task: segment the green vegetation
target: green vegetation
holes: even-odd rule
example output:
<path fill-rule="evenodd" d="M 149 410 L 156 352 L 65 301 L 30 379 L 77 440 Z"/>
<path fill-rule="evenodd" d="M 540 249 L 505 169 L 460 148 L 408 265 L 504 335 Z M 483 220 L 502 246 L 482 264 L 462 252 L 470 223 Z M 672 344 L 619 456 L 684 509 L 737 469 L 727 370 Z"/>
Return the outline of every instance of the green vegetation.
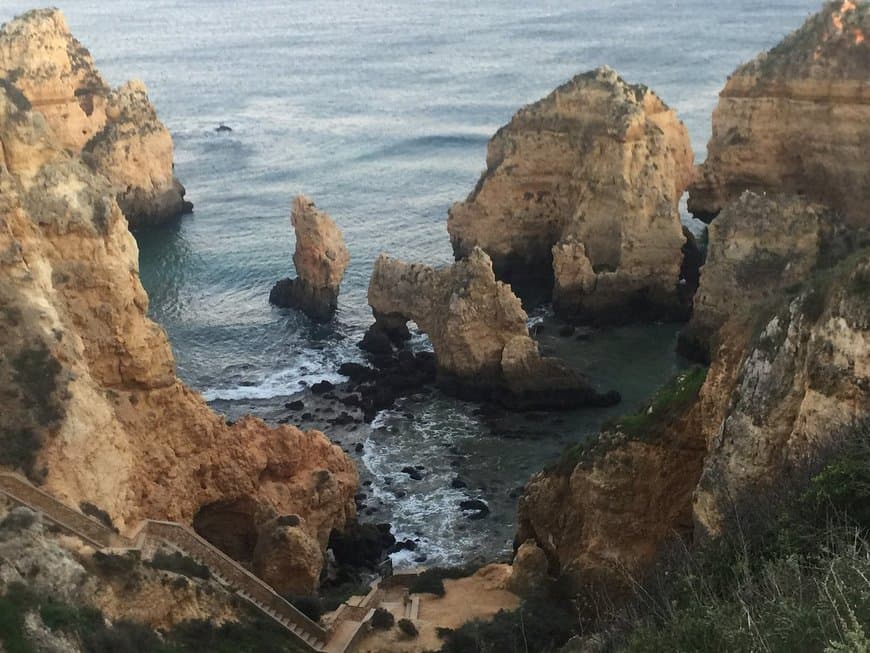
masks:
<path fill-rule="evenodd" d="M 7 653 L 35 653 L 35 648 L 24 636 L 24 619 L 26 612 L 35 604 L 35 598 L 24 585 L 14 583 L 9 586 L 5 595 L 0 598 L 0 639 Z"/>
<path fill-rule="evenodd" d="M 651 400 L 636 413 L 624 416 L 611 423 L 606 424 L 603 428 L 620 432 L 633 439 L 646 438 L 658 435 L 663 427 L 679 416 L 693 404 L 706 379 L 707 367 L 693 366 L 675 376 L 653 396 Z"/>
<path fill-rule="evenodd" d="M 694 366 L 677 374 L 635 413 L 626 415 L 606 423 L 602 426 L 601 433 L 616 434 L 631 439 L 649 439 L 660 436 L 667 425 L 679 417 L 692 406 L 706 379 L 707 368 L 702 366 Z M 564 476 L 572 473 L 575 467 L 601 446 L 604 438 L 599 434 L 597 438 L 592 438 L 567 448 L 555 465 L 547 469 L 548 472 Z"/>
<path fill-rule="evenodd" d="M 548 653 L 560 650 L 570 638 L 581 635 L 595 643 L 588 650 L 646 653 L 669 651 L 705 653 L 709 651 L 787 653 L 796 652 L 870 652 L 870 423 L 856 425 L 832 439 L 844 444 L 820 455 L 818 461 L 803 471 L 793 470 L 789 484 L 779 484 L 768 492 L 757 491 L 734 499 L 734 513 L 722 538 L 690 547 L 677 541 L 647 577 L 637 580 L 629 597 L 616 608 L 608 596 L 588 590 L 583 594 L 562 591 L 557 581 L 541 595 L 525 599 L 519 611 L 499 613 L 491 622 L 473 622 L 453 631 L 440 629 L 444 653 L 498 652 Z"/>
<path fill-rule="evenodd" d="M 375 610 L 370 621 L 372 628 L 376 630 L 388 630 L 392 629 L 395 623 L 395 617 L 386 609 L 380 607 L 375 609 Z"/>
<path fill-rule="evenodd" d="M 24 404 L 33 410 L 40 425 L 47 425 L 57 420 L 60 416 L 57 406 L 51 399 L 57 388 L 57 377 L 61 370 L 60 364 L 51 354 L 45 346 L 41 344 L 37 347 L 24 350 L 11 361 L 14 372 L 13 381 L 22 389 Z"/>

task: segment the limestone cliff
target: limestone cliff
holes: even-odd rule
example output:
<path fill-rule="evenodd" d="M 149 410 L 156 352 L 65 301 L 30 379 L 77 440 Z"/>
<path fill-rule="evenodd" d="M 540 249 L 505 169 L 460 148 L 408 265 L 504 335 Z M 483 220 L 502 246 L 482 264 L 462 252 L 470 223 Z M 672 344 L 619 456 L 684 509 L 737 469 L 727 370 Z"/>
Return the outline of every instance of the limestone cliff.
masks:
<path fill-rule="evenodd" d="M 0 81 L 6 86 L 13 85 L 46 120 L 60 145 L 74 153 L 88 151 L 87 161 L 96 171 L 109 179 L 117 194 L 119 204 L 132 227 L 165 221 L 192 209 L 192 204 L 183 200 L 185 190 L 173 175 L 173 144 L 169 132 L 159 120 L 141 82 L 129 82 L 113 92 L 97 69 L 89 51 L 72 36 L 62 13 L 54 8 L 27 12 L 0 27 Z"/>
<path fill-rule="evenodd" d="M 830 3 L 774 48 L 737 69 L 726 84 L 713 117 L 713 134 L 708 146 L 708 158 L 701 167 L 698 180 L 690 189 L 689 209 L 699 217 L 710 218 L 746 190 L 800 194 L 835 208 L 851 226 L 870 226 L 866 207 L 870 198 L 870 165 L 867 154 L 870 143 L 870 4 L 865 0 L 838 0 Z"/>
<path fill-rule="evenodd" d="M 86 500 L 108 512 L 120 528 L 129 528 L 144 516 L 195 523 L 199 532 L 241 560 L 252 560 L 261 525 L 279 515 L 297 515 L 305 520 L 306 536 L 324 548 L 330 532 L 352 514 L 357 477 L 352 462 L 322 434 L 285 427 L 271 429 L 251 417 L 229 426 L 175 376 L 174 360 L 164 332 L 146 317 L 148 300 L 138 278 L 138 250 L 107 181 L 60 145 L 43 114 L 30 110 L 22 99 L 0 88 L 0 370 L 3 411 L 0 415 L 0 464 L 22 470 L 72 506 Z"/>
<path fill-rule="evenodd" d="M 500 398 L 516 408 L 526 405 L 553 406 L 614 403 L 619 396 L 600 395 L 587 383 L 557 360 L 540 356 L 536 343 L 529 337 L 526 314 L 519 300 L 508 285 L 496 280 L 490 258 L 480 248 L 474 248 L 466 258 L 445 269 L 435 269 L 422 264 L 409 264 L 381 255 L 376 264 L 369 284 L 368 301 L 378 322 L 393 330 L 412 320 L 429 336 L 433 344 L 441 386 L 464 395 Z"/>
<path fill-rule="evenodd" d="M 350 259 L 341 231 L 329 215 L 317 209 L 314 202 L 300 194 L 294 200 L 291 216 L 291 223 L 295 231 L 296 245 L 293 260 L 298 275 L 296 279 L 283 279 L 274 286 L 270 294 L 270 302 L 279 306 L 298 308 L 317 321 L 328 321 L 335 312 L 341 281 Z"/>
<path fill-rule="evenodd" d="M 559 315 L 575 321 L 626 321 L 655 315 L 680 316 L 683 299 L 678 290 L 685 239 L 678 214 L 678 203 L 693 174 L 693 156 L 686 128 L 660 99 L 644 86 L 626 84 L 613 70 L 602 68 L 576 77 L 545 98 L 520 110 L 489 142 L 487 169 L 466 201 L 452 206 L 447 225 L 456 257 L 464 257 L 477 245 L 491 256 L 498 276 L 513 283 L 528 275 L 543 277 L 553 286 L 554 307 Z"/>
<path fill-rule="evenodd" d="M 699 288 L 695 297 L 692 318 L 681 334 L 680 345 L 683 353 L 707 361 L 715 347 L 715 336 L 721 326 L 736 315 L 748 317 L 761 306 L 769 305 L 780 300 L 784 291 L 803 282 L 814 270 L 832 265 L 850 249 L 855 236 L 842 227 L 834 211 L 794 196 L 760 196 L 748 191 L 727 206 L 709 227 L 707 257 L 701 271 Z"/>

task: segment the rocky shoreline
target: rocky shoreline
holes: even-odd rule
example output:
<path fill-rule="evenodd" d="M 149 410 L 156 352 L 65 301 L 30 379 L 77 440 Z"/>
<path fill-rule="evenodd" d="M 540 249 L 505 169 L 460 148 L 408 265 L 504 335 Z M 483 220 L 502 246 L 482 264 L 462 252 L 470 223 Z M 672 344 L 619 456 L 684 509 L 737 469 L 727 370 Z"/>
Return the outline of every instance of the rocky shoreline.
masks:
<path fill-rule="evenodd" d="M 386 520 L 386 495 L 402 500 L 414 485 L 433 491 L 461 522 L 455 536 L 518 505 L 513 564 L 495 583 L 530 600 L 544 586 L 586 597 L 590 587 L 625 596 L 676 541 L 687 550 L 720 540 L 739 527 L 733 519 L 759 498 L 806 478 L 870 424 L 870 255 L 866 143 L 870 141 L 870 3 L 835 0 L 777 46 L 736 70 L 721 93 L 706 161 L 696 169 L 687 131 L 673 110 L 646 86 L 630 84 L 606 66 L 580 75 L 520 111 L 489 142 L 486 170 L 467 199 L 451 207 L 446 225 L 457 261 L 442 269 L 381 255 L 375 262 L 366 297 L 374 322 L 360 342 L 365 362 L 347 361 L 336 370 L 347 382 L 319 381 L 277 407 L 267 401 L 256 418 L 236 405 L 208 404 L 179 380 L 166 333 L 148 318 L 148 298 L 138 278 L 138 251 L 130 229 L 163 222 L 192 209 L 172 169 L 173 142 L 139 81 L 111 90 L 57 10 L 32 11 L 0 27 L 0 374 L 7 408 L 0 416 L 0 464 L 72 506 L 82 506 L 122 531 L 147 518 L 182 522 L 284 596 L 305 596 L 366 578 L 392 553 L 426 564 L 425 530 L 399 534 Z M 608 329 L 628 323 L 682 322 L 677 348 L 701 365 L 682 368 L 635 412 L 612 410 L 622 397 L 584 375 L 586 361 L 572 366 L 540 348 L 519 294 L 523 285 L 550 299 L 564 338 L 597 340 L 594 332 L 574 330 L 579 323 Z M 524 419 L 565 448 L 560 458 L 519 486 L 505 487 L 472 481 L 466 470 L 487 465 L 470 446 L 435 434 L 415 458 L 360 476 L 358 464 L 376 444 L 400 435 L 384 419 L 400 411 L 408 424 L 424 420 L 417 407 L 442 394 L 475 403 L 453 412 L 488 423 L 503 440 L 531 440 L 515 422 Z M 296 278 L 277 282 L 269 301 L 330 325 L 350 254 L 337 224 L 301 194 L 293 203 Z M 13 513 L 12 527 L 59 559 L 69 559 L 28 515 Z M 690 210 L 710 223 L 702 248 L 680 222 L 679 201 L 688 189 Z M 601 425 L 597 437 L 577 443 L 558 410 Z M 194 610 L 238 619 L 222 594 L 216 605 Z M 409 346 L 410 324 L 433 345 L 431 353 Z"/>

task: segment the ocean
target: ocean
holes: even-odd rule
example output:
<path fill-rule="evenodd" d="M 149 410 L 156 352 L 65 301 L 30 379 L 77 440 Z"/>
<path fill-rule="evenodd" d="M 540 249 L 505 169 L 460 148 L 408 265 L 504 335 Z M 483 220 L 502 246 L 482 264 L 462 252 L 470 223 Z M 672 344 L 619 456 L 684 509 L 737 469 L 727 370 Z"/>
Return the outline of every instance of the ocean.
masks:
<path fill-rule="evenodd" d="M 250 411 L 272 421 L 282 418 L 284 404 L 314 381 L 342 379 L 335 373 L 340 362 L 363 359 L 356 344 L 372 317 L 365 301 L 368 277 L 379 252 L 436 265 L 452 260 L 446 225 L 447 208 L 470 193 L 484 167 L 487 139 L 523 105 L 539 99 L 575 74 L 607 63 L 630 82 L 647 84 L 678 112 L 690 131 L 697 158 L 702 161 L 718 92 L 735 66 L 774 44 L 821 6 L 818 0 L 643 1 L 627 0 L 352 2 L 297 0 L 167 0 L 150 2 L 70 0 L 60 3 L 74 35 L 90 49 L 100 70 L 113 86 L 131 78 L 141 78 L 175 142 L 176 169 L 196 212 L 171 225 L 138 234 L 142 282 L 150 295 L 150 315 L 168 331 L 182 378 L 228 416 Z M 396 556 L 396 564 L 452 564 L 507 555 L 511 549 L 518 488 L 568 446 L 590 436 L 606 418 L 635 407 L 684 364 L 672 353 L 677 329 L 673 324 L 623 328 L 595 334 L 590 340 L 563 339 L 545 310 L 533 316 L 545 324 L 542 347 L 565 357 L 604 389 L 620 389 L 625 401 L 616 409 L 484 418 L 475 406 L 436 394 L 409 399 L 374 423 L 336 437 L 356 459 L 366 485 L 364 519 L 391 522 L 398 537 L 416 539 L 417 551 Z M 270 307 L 267 294 L 276 279 L 293 275 L 290 206 L 297 193 L 306 193 L 342 227 L 352 256 L 333 323 L 318 326 L 296 312 Z M 456 507 L 466 498 L 482 498 L 492 509 L 487 519 L 471 520 Z M 33 7 L 28 0 L 2 0 L 0 22 Z M 407 465 L 422 465 L 423 481 L 412 481 L 398 470 Z M 464 489 L 450 486 L 457 474 L 468 484 Z M 322 426 L 322 416 L 301 426 Z M 219 123 L 233 131 L 216 133 Z"/>

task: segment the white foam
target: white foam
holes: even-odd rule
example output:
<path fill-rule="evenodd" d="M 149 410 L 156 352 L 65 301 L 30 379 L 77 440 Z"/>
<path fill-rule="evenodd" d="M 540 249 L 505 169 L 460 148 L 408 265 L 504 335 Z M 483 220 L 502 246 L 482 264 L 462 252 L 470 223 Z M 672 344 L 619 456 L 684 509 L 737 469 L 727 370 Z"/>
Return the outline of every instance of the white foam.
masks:
<path fill-rule="evenodd" d="M 223 388 L 213 388 L 204 390 L 202 394 L 206 401 L 223 400 L 233 401 L 259 399 L 270 399 L 294 394 L 313 384 L 324 380 L 333 383 L 342 383 L 348 379 L 340 374 L 322 371 L 310 372 L 304 367 L 298 366 L 273 372 L 255 384 Z"/>

